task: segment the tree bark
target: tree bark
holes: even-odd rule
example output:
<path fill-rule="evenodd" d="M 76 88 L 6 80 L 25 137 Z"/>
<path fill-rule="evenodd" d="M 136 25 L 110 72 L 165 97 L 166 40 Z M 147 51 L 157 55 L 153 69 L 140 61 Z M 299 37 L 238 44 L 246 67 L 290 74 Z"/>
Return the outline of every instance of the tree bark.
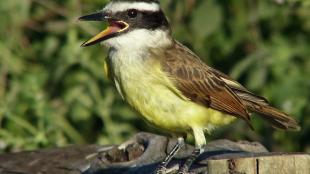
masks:
<path fill-rule="evenodd" d="M 64 148 L 40 150 L 31 152 L 25 152 L 0 155 L 0 174 L 75 174 L 146 174 L 153 173 L 159 163 L 166 155 L 175 144 L 177 140 L 165 137 L 147 133 L 140 133 L 121 145 L 122 149 L 117 146 L 101 146 L 97 145 L 81 146 L 75 145 Z M 205 151 L 196 161 L 191 169 L 191 173 L 226 174 L 310 174 L 310 158 L 309 154 L 293 153 L 276 153 L 268 152 L 265 147 L 258 143 L 254 142 L 234 142 L 227 140 L 217 140 L 207 144 Z M 191 153 L 194 148 L 189 145 L 185 145 L 180 151 L 176 157 L 169 165 L 169 173 L 175 173 L 180 166 Z"/>

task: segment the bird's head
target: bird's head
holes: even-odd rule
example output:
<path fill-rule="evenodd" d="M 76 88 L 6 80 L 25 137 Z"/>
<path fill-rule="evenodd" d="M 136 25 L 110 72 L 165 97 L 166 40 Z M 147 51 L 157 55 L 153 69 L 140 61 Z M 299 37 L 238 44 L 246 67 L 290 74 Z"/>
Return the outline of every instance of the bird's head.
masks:
<path fill-rule="evenodd" d="M 160 5 L 158 0 L 113 0 L 105 6 L 103 10 L 96 13 L 80 17 L 79 19 L 83 21 L 104 21 L 108 23 L 108 27 L 104 30 L 89 40 L 82 44 L 82 46 L 88 46 L 96 44 L 101 42 L 105 45 L 109 47 L 127 47 L 147 45 L 162 44 L 167 44 L 170 40 L 170 29 L 168 21 L 165 15 L 161 9 Z"/>

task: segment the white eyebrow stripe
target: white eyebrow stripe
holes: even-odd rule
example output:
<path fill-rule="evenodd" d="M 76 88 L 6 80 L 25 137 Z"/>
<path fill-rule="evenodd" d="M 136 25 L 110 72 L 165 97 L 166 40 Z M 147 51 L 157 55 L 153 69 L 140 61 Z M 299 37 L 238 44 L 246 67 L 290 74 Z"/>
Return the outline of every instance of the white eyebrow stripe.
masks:
<path fill-rule="evenodd" d="M 126 11 L 130 9 L 135 9 L 141 11 L 159 11 L 160 9 L 160 7 L 158 3 L 154 3 L 138 2 L 111 2 L 113 3 L 109 3 L 103 10 L 109 10 L 115 13 L 115 12 L 119 12 Z"/>

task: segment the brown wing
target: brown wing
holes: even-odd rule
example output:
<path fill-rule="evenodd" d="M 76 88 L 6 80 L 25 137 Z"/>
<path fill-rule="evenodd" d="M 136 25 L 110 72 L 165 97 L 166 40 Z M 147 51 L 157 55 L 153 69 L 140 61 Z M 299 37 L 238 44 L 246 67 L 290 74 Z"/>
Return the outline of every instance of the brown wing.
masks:
<path fill-rule="evenodd" d="M 223 79 L 224 77 L 219 74 L 219 72 L 209 67 L 205 64 L 194 54 L 188 49 L 184 46 L 177 42 L 176 44 L 165 52 L 165 59 L 162 60 L 163 69 L 170 77 L 175 83 L 180 91 L 188 98 L 194 102 L 201 104 L 243 119 L 250 125 L 249 121 L 250 119 L 249 115 L 246 108 L 238 97 L 229 86 L 225 83 Z"/>

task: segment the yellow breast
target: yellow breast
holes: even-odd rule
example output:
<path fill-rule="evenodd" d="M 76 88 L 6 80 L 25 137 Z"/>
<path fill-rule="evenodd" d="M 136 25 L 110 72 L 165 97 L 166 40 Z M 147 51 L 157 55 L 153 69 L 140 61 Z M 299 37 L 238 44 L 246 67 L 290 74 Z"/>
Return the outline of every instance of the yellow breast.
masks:
<path fill-rule="evenodd" d="M 125 100 L 134 108 L 149 122 L 163 129 L 176 132 L 186 132 L 193 127 L 198 127 L 206 129 L 212 129 L 219 125 L 230 123 L 234 118 L 234 117 L 227 116 L 218 111 L 202 106 L 191 101 L 181 94 L 181 92 L 175 87 L 173 83 L 161 69 L 160 64 L 156 59 L 142 60 L 140 62 L 136 60 L 123 60 L 127 58 L 119 55 L 118 59 L 124 59 L 120 61 L 114 58 L 111 66 L 113 67 L 113 75 L 112 77 L 118 90 Z"/>

